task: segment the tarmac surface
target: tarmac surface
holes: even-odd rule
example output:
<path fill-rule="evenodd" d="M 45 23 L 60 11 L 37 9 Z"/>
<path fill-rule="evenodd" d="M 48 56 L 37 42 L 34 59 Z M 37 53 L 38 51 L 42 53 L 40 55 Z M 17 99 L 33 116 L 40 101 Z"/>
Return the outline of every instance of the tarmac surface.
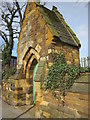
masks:
<path fill-rule="evenodd" d="M 35 118 L 35 107 L 32 105 L 28 106 L 30 105 L 26 106 L 27 105 L 23 106 L 12 106 L 3 101 L 2 102 L 1 91 L 1 85 L 0 87 L 0 119 L 5 118 L 12 118 L 12 120 L 15 119 L 13 120 L 17 120 L 19 118 Z"/>
<path fill-rule="evenodd" d="M 19 107 L 11 106 L 6 103 L 2 101 L 2 118 L 35 118 L 34 112 L 35 114 L 34 110 L 35 110 L 34 106 L 23 106 Z"/>

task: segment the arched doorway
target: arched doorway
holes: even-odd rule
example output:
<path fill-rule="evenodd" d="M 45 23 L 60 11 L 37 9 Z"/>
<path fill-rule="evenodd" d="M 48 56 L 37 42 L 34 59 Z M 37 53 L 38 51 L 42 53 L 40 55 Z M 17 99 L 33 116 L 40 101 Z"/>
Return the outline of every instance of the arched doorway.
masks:
<path fill-rule="evenodd" d="M 40 57 L 37 51 L 32 48 L 30 48 L 26 53 L 23 59 L 24 67 L 24 72 L 26 76 L 26 104 L 29 105 L 34 103 L 35 104 L 36 97 L 35 90 L 35 76 L 38 66 L 39 59 Z"/>
<path fill-rule="evenodd" d="M 32 62 L 31 66 L 30 67 L 30 72 L 29 70 L 30 74 L 30 80 L 32 81 L 30 87 L 31 85 L 30 90 L 31 88 L 30 92 L 31 90 L 30 95 L 31 96 L 30 99 L 31 103 L 29 104 L 35 104 L 36 98 L 36 96 L 35 91 L 36 93 L 35 88 L 35 77 L 38 66 L 38 63 L 36 59 L 35 58 Z"/>

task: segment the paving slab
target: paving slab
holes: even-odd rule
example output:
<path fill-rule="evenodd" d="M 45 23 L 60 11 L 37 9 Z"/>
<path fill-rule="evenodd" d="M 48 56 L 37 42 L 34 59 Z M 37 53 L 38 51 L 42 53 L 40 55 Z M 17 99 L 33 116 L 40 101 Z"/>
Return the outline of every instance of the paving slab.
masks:
<path fill-rule="evenodd" d="M 15 106 L 11 106 L 6 103 L 7 102 L 2 101 L 2 118 L 17 118 L 15 119 L 20 118 L 34 118 L 35 116 L 34 117 L 35 111 L 35 107 L 33 105 L 27 106 L 17 106 L 17 107 Z"/>

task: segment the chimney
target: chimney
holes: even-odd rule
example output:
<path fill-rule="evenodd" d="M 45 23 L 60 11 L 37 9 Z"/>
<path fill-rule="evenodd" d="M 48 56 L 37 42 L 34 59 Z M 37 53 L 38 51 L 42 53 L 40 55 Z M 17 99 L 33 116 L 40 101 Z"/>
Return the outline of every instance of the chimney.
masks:
<path fill-rule="evenodd" d="M 55 6 L 53 6 L 52 11 L 56 12 L 57 11 L 57 7 Z"/>
<path fill-rule="evenodd" d="M 56 14 L 60 19 L 62 17 L 63 19 L 63 16 L 58 10 L 56 6 L 53 6 L 52 11 L 56 13 Z"/>

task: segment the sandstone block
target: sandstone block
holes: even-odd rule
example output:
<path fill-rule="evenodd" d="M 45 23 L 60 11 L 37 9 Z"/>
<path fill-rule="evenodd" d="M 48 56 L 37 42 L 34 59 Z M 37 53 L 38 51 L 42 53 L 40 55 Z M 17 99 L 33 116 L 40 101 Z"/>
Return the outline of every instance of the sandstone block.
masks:
<path fill-rule="evenodd" d="M 44 110 L 43 115 L 45 118 L 50 118 L 50 113 L 49 113 L 45 111 Z"/>
<path fill-rule="evenodd" d="M 39 104 L 47 107 L 49 104 L 49 102 L 45 101 L 43 101 Z"/>

